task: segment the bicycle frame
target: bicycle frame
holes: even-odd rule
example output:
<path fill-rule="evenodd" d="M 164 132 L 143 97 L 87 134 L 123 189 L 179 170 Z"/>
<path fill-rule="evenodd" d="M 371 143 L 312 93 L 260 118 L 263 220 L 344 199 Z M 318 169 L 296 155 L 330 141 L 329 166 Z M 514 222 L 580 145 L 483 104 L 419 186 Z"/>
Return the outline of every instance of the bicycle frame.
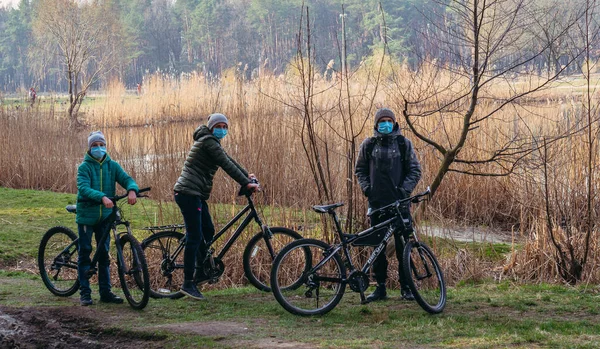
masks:
<path fill-rule="evenodd" d="M 364 265 L 361 267 L 360 271 L 366 274 L 376 259 L 384 250 L 388 241 L 394 234 L 398 230 L 402 231 L 402 234 L 398 234 L 403 246 L 408 238 L 418 242 L 416 234 L 411 234 L 412 230 L 406 225 L 410 223 L 410 219 L 404 217 L 401 208 L 404 204 L 408 204 L 413 198 L 404 199 L 375 211 L 384 211 L 393 207 L 395 212 L 394 216 L 376 225 L 358 233 L 351 235 L 344 234 L 336 212 L 333 210 L 328 212 L 334 221 L 336 230 L 340 239 L 340 243 L 332 246 L 325 257 L 306 274 L 308 275 L 313 274 L 332 258 L 342 249 L 346 265 L 349 271 L 348 275 L 340 281 L 346 285 L 349 281 L 348 277 L 357 269 L 352 262 L 349 249 L 354 241 L 372 234 L 382 229 L 387 227 L 387 231 L 382 240 L 375 248 Z M 361 302 L 365 302 L 364 292 L 360 291 Z M 400 223 L 395 225 L 396 222 Z"/>
<path fill-rule="evenodd" d="M 268 226 L 264 225 L 257 212 L 251 197 L 247 195 L 248 204 L 239 212 L 222 228 L 216 233 L 211 241 L 207 242 L 207 246 L 209 250 L 209 254 L 207 254 L 207 258 L 212 256 L 212 252 L 215 252 L 210 247 L 247 213 L 248 213 L 242 222 L 227 241 L 216 257 L 217 259 L 222 259 L 242 233 L 247 226 L 254 220 L 268 237 L 273 236 Z M 185 248 L 185 243 L 180 243 L 172 255 L 174 261 Z M 273 257 L 275 253 L 271 244 L 267 244 L 270 253 Z M 171 226 L 176 228 L 181 226 Z M 183 266 L 178 264 L 178 268 Z"/>
<path fill-rule="evenodd" d="M 248 214 L 241 223 L 230 238 L 226 241 L 224 246 L 216 257 L 220 259 L 224 256 L 239 237 L 247 226 L 254 220 L 265 234 L 266 234 L 270 237 L 272 234 L 267 226 L 264 225 L 257 212 L 252 199 L 250 196 L 246 196 L 248 200 L 248 204 L 220 230 L 215 235 L 211 241 L 206 244 L 210 246 L 222 236 L 238 221 L 239 221 L 244 214 L 248 213 Z M 272 246 L 268 243 L 271 255 L 275 255 Z"/>

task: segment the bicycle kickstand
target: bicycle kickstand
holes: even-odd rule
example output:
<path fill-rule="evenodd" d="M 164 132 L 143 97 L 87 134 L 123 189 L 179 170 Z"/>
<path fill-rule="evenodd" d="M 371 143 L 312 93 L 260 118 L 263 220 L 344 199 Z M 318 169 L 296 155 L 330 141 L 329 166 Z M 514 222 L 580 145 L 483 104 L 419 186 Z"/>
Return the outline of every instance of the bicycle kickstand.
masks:
<path fill-rule="evenodd" d="M 366 299 L 364 291 L 360 291 L 360 296 L 361 302 L 359 303 L 363 304 L 363 305 L 368 303 L 368 301 Z"/>

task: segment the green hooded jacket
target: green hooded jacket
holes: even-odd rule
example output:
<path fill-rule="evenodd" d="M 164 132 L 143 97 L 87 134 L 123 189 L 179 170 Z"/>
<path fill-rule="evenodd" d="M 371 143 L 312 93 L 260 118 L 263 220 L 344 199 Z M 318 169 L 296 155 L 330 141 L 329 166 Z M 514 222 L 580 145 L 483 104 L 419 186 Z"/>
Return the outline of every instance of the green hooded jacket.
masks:
<path fill-rule="evenodd" d="M 206 125 L 202 125 L 195 130 L 193 137 L 194 143 L 187 157 L 181 174 L 174 187 L 174 191 L 185 194 L 199 197 L 204 200 L 208 200 L 212 189 L 214 176 L 219 167 L 220 167 L 237 182 L 242 186 L 246 186 L 250 182 L 247 171 L 232 159 L 225 151 L 222 147 L 219 141 L 210 131 Z"/>
<path fill-rule="evenodd" d="M 78 169 L 77 182 L 78 193 L 77 194 L 77 210 L 76 223 L 86 225 L 95 225 L 106 219 L 113 209 L 105 208 L 101 201 L 104 196 L 110 197 L 115 196 L 116 188 L 116 182 L 128 191 L 132 190 L 137 193 L 139 189 L 136 183 L 122 168 L 117 162 L 111 160 L 110 156 L 107 154 L 101 162 L 92 157 L 89 152 L 85 154 L 84 160 L 80 165 Z"/>

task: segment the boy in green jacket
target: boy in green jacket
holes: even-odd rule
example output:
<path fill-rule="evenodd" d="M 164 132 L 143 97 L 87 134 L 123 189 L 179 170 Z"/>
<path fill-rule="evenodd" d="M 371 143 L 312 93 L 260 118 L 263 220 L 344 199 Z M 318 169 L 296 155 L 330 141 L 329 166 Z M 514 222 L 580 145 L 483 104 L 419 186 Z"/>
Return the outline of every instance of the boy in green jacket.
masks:
<path fill-rule="evenodd" d="M 78 273 L 80 284 L 80 302 L 83 307 L 93 304 L 89 281 L 86 274 L 90 267 L 91 261 L 90 256 L 92 248 L 92 235 L 95 235 L 96 243 L 101 239 L 102 235 L 111 226 L 107 219 L 111 212 L 114 205 L 109 198 L 115 196 L 116 182 L 128 191 L 128 203 L 132 205 L 136 203 L 137 193 L 139 189 L 136 183 L 121 167 L 118 163 L 112 160 L 106 152 L 106 139 L 101 131 L 93 131 L 88 138 L 88 148 L 83 161 L 78 168 L 77 183 L 78 190 L 77 199 L 77 211 L 76 222 L 78 226 L 79 239 L 78 248 Z M 109 265 L 109 256 L 110 234 L 102 246 L 97 245 L 98 261 L 98 278 L 100 301 L 110 303 L 123 303 L 123 299 L 112 293 L 111 289 Z"/>

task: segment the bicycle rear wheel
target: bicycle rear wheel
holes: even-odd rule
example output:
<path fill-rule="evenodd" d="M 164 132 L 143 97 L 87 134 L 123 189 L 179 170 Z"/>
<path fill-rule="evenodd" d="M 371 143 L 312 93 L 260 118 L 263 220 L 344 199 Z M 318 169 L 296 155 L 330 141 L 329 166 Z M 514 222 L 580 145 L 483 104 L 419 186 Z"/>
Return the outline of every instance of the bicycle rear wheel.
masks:
<path fill-rule="evenodd" d="M 154 298 L 166 298 L 177 299 L 185 296 L 179 291 L 184 281 L 183 260 L 184 254 L 182 248 L 177 256 L 174 255 L 185 235 L 175 231 L 164 231 L 154 234 L 142 242 L 142 246 L 148 265 L 148 269 L 150 276 L 150 295 Z"/>
<path fill-rule="evenodd" d="M 346 271 L 339 254 L 329 255 L 330 246 L 322 241 L 311 239 L 301 239 L 293 242 L 282 249 L 275 259 L 271 273 L 271 284 L 274 295 L 278 302 L 288 311 L 293 314 L 305 316 L 325 314 L 333 309 L 340 301 L 344 293 L 346 284 L 345 279 Z"/>
<path fill-rule="evenodd" d="M 62 226 L 58 226 L 50 229 L 45 233 L 41 240 L 38 252 L 38 266 L 41 278 L 45 286 L 55 295 L 65 297 L 72 295 L 79 289 L 79 284 L 77 268 L 78 261 L 77 240 L 77 235 L 70 229 Z"/>
<path fill-rule="evenodd" d="M 265 239 L 263 232 L 256 234 L 248 243 L 244 251 L 243 258 L 243 264 L 245 276 L 253 286 L 260 290 L 267 292 L 271 292 L 270 283 L 270 276 L 273 260 L 281 249 L 288 244 L 303 237 L 300 234 L 290 229 L 279 227 L 274 227 L 269 229 L 273 234 L 271 238 Z M 272 255 L 269 246 L 273 249 L 274 255 Z"/>
<path fill-rule="evenodd" d="M 120 280 L 125 297 L 132 308 L 137 309 L 142 309 L 147 305 L 150 292 L 150 286 L 148 269 L 144 254 L 138 241 L 132 235 L 126 234 L 120 238 L 120 244 L 122 251 L 123 265 L 119 265 L 118 271 Z"/>
<path fill-rule="evenodd" d="M 418 304 L 426 311 L 432 314 L 441 313 L 445 307 L 446 301 L 446 288 L 445 283 L 441 269 L 433 253 L 429 247 L 422 242 L 409 241 L 404 248 L 403 261 L 403 271 L 409 286 Z"/>

